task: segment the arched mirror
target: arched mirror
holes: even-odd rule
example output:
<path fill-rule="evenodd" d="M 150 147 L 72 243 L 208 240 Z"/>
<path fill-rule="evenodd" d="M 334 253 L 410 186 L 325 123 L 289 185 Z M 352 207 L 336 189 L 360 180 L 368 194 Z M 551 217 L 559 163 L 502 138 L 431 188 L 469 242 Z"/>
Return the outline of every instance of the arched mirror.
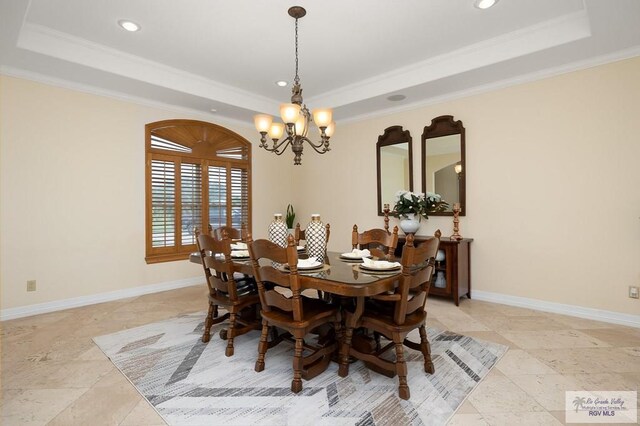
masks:
<path fill-rule="evenodd" d="M 378 215 L 383 215 L 384 204 L 388 204 L 392 210 L 395 203 L 395 195 L 397 191 L 405 189 L 413 191 L 412 154 L 412 139 L 408 130 L 403 130 L 402 126 L 392 126 L 385 129 L 383 134 L 378 137 L 378 141 L 376 145 L 377 157 L 377 205 Z"/>
<path fill-rule="evenodd" d="M 459 202 L 461 209 L 460 215 L 466 215 L 465 188 L 466 165 L 465 160 L 465 129 L 461 121 L 455 121 L 451 115 L 445 115 L 434 118 L 429 126 L 425 127 L 422 136 L 422 190 L 426 193 L 434 193 L 441 196 L 442 201 L 448 202 L 449 206 L 445 211 L 429 213 L 430 216 L 453 216 L 453 205 Z"/>

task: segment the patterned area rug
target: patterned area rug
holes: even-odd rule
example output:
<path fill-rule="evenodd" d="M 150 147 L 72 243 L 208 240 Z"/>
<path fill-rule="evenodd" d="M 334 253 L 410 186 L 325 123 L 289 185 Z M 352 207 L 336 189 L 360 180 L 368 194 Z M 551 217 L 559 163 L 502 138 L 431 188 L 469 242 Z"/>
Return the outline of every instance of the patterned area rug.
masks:
<path fill-rule="evenodd" d="M 217 334 L 222 325 L 213 328 L 211 341 L 205 345 L 200 341 L 205 313 L 196 313 L 95 338 L 95 342 L 165 420 L 170 425 L 399 425 L 443 425 L 507 350 L 505 346 L 478 340 L 453 333 L 428 329 L 436 373 L 432 375 L 424 373 L 422 355 L 406 347 L 406 356 L 411 399 L 405 402 L 397 397 L 397 378 L 390 379 L 369 370 L 359 361 L 351 364 L 348 378 L 338 377 L 336 364 L 332 363 L 324 373 L 310 381 L 303 381 L 303 391 L 296 395 L 290 391 L 293 345 L 284 342 L 267 352 L 265 370 L 259 374 L 254 371 L 259 332 L 254 331 L 235 339 L 235 356 L 227 358 L 223 355 L 226 344 Z"/>

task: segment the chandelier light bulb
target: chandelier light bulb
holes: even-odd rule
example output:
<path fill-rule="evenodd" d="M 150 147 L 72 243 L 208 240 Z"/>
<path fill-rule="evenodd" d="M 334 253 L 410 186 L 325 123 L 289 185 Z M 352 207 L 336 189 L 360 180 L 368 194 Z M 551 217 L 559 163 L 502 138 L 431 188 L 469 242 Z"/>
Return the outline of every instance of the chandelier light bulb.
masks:
<path fill-rule="evenodd" d="M 284 132 L 284 124 L 276 122 L 272 123 L 268 133 L 270 138 L 275 140 L 279 139 L 283 136 Z"/>
<path fill-rule="evenodd" d="M 327 127 L 332 121 L 332 110 L 327 108 L 319 108 L 313 110 L 313 115 L 314 121 L 318 127 Z"/>
<path fill-rule="evenodd" d="M 335 122 L 331 122 L 327 127 L 325 130 L 325 135 L 330 138 L 331 137 L 333 136 L 335 129 Z"/>
<path fill-rule="evenodd" d="M 268 132 L 270 129 L 273 120 L 272 116 L 264 114 L 259 114 L 254 116 L 254 124 L 257 131 L 261 133 L 264 132 Z"/>
<path fill-rule="evenodd" d="M 301 107 L 299 105 L 290 103 L 280 105 L 280 113 L 282 120 L 285 124 L 294 124 L 297 120 L 300 114 Z"/>

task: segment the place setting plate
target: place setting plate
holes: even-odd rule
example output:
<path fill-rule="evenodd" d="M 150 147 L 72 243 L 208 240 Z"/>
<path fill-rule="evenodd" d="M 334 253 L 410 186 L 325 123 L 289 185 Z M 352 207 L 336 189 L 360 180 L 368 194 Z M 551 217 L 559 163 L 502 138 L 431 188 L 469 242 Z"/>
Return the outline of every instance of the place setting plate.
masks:
<path fill-rule="evenodd" d="M 364 259 L 362 264 L 356 266 L 363 272 L 374 274 L 391 274 L 399 272 L 401 269 L 401 265 L 397 262 L 392 262 L 381 260 L 371 260 L 367 259 L 366 262 Z"/>
<path fill-rule="evenodd" d="M 242 242 L 235 242 L 230 244 L 232 251 L 247 251 L 248 249 L 248 247 L 246 243 Z"/>
<path fill-rule="evenodd" d="M 308 274 L 315 273 L 319 271 L 324 271 L 329 269 L 329 265 L 325 265 L 324 262 L 321 262 L 315 259 L 298 259 L 298 272 L 302 274 Z M 284 272 L 289 272 L 289 265 L 284 264 L 279 269 Z"/>
<path fill-rule="evenodd" d="M 339 259 L 346 262 L 359 263 L 363 262 L 363 257 L 370 258 L 372 257 L 369 250 L 361 250 L 355 249 L 351 252 L 343 253 L 339 255 Z"/>
<path fill-rule="evenodd" d="M 231 253 L 231 257 L 232 259 L 243 260 L 249 259 L 249 254 L 248 250 L 232 250 Z"/>

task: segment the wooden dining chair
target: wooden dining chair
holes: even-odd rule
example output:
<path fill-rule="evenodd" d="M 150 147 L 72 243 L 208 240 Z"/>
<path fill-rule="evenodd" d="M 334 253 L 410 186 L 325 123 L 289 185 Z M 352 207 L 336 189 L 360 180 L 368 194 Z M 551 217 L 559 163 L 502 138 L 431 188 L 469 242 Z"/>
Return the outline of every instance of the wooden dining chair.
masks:
<path fill-rule="evenodd" d="M 408 235 L 401 257 L 402 271 L 395 292 L 370 297 L 365 306 L 354 328 L 361 327 L 379 334 L 391 341 L 383 347 L 377 346 L 373 352 L 368 354 L 358 354 L 365 362 L 370 369 L 390 377 L 398 376 L 399 384 L 399 398 L 410 399 L 410 391 L 407 381 L 407 370 L 403 345 L 421 352 L 424 357 L 424 371 L 433 375 L 434 369 L 425 325 L 427 314 L 425 307 L 432 277 L 441 234 L 439 230 L 434 235 L 415 248 L 413 235 Z M 347 328 L 340 353 L 340 376 L 348 376 L 349 357 L 353 328 Z M 416 343 L 407 339 L 407 335 L 417 327 L 419 331 L 420 343 Z M 353 324 L 355 313 L 345 310 L 345 324 Z M 395 347 L 395 361 L 391 361 L 382 354 Z"/>
<path fill-rule="evenodd" d="M 222 239 L 218 240 L 209 235 L 196 231 L 198 249 L 201 259 L 209 292 L 209 307 L 206 319 L 202 341 L 206 343 L 210 340 L 210 331 L 212 326 L 229 319 L 228 329 L 221 331 L 220 337 L 227 340 L 225 356 L 232 356 L 234 352 L 234 338 L 255 329 L 260 329 L 260 322 L 258 318 L 259 304 L 259 297 L 254 282 L 250 280 L 237 281 L 234 276 L 238 273 L 231 257 L 231 241 L 226 232 L 222 232 Z M 218 307 L 224 307 L 228 312 L 218 317 Z"/>
<path fill-rule="evenodd" d="M 395 250 L 398 244 L 398 227 L 394 226 L 392 234 L 382 229 L 372 229 L 359 233 L 357 225 L 354 224 L 352 234 L 352 249 L 369 249 L 372 255 L 373 256 L 382 259 L 392 258 Z"/>
<path fill-rule="evenodd" d="M 291 385 L 292 392 L 299 393 L 302 389 L 302 378 L 311 379 L 325 370 L 337 345 L 335 341 L 325 345 L 310 345 L 304 338 L 314 330 L 324 325 L 333 325 L 338 341 L 341 335 L 341 317 L 338 307 L 327 304 L 317 299 L 307 298 L 301 294 L 300 276 L 297 268 L 298 256 L 294 237 L 289 234 L 287 247 L 283 248 L 267 240 L 263 239 L 252 241 L 249 235 L 247 242 L 261 301 L 262 331 L 258 351 L 258 358 L 255 365 L 255 372 L 262 372 L 265 367 L 265 358 L 267 350 L 280 342 L 282 336 L 268 341 L 269 327 L 276 327 L 289 333 L 295 342 L 293 365 L 293 379 Z M 303 356 L 303 352 L 309 352 L 308 356 Z M 290 296 L 285 295 L 290 292 Z"/>
<path fill-rule="evenodd" d="M 234 228 L 229 226 L 223 226 L 213 229 L 209 224 L 209 233 L 217 240 L 222 240 L 225 232 L 232 241 L 245 241 L 247 233 L 243 222 L 241 229 Z M 239 285 L 251 285 L 255 286 L 255 281 L 252 276 L 237 272 L 233 275 L 238 286 Z"/>
<path fill-rule="evenodd" d="M 223 236 L 223 232 L 226 232 L 229 238 L 234 241 L 244 241 L 246 236 L 246 231 L 243 226 L 239 229 L 228 226 L 223 226 L 213 229 L 209 224 L 209 230 L 211 235 L 216 239 L 221 240 Z"/>

